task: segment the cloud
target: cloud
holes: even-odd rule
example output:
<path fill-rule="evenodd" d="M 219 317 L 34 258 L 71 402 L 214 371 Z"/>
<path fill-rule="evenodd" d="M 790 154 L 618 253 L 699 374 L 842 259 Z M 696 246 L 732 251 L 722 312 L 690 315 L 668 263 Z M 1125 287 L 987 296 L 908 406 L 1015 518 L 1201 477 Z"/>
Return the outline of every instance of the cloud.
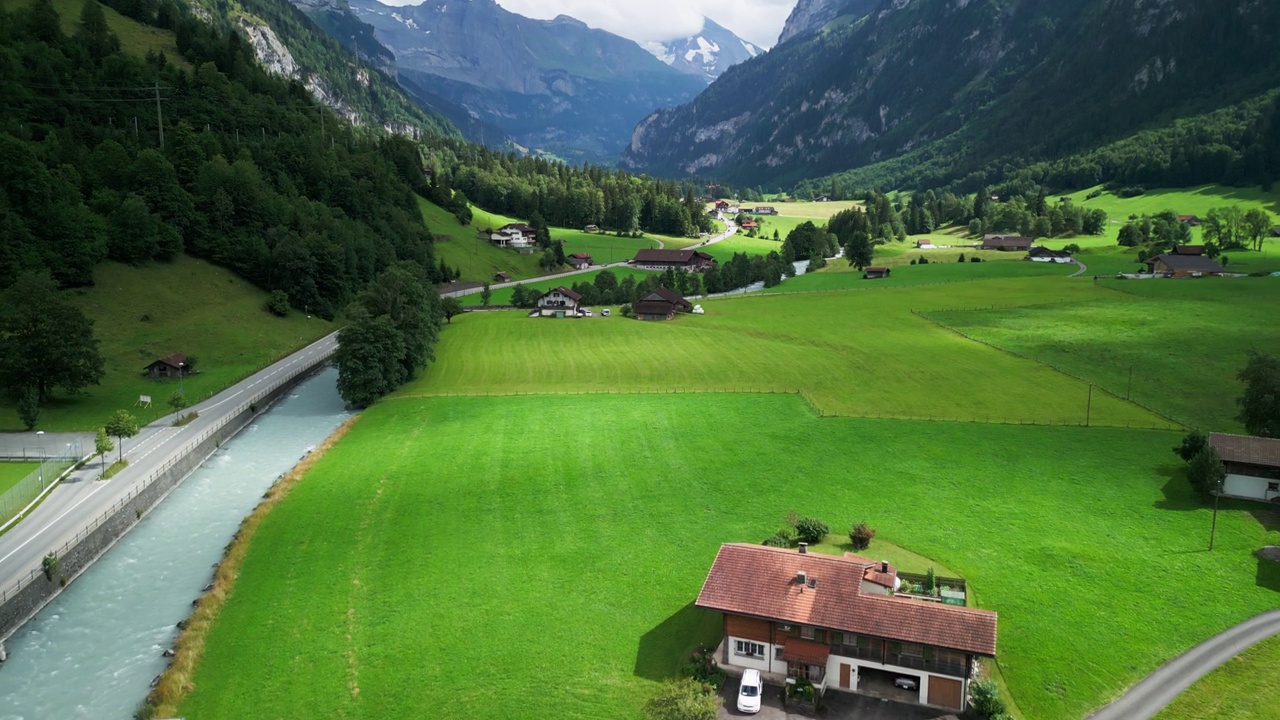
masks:
<path fill-rule="evenodd" d="M 709 17 L 746 40 L 762 47 L 770 47 L 775 43 L 787 16 L 797 0 L 644 0 L 640 2 L 633 0 L 497 0 L 498 4 L 510 11 L 533 18 L 549 19 L 562 14 L 571 16 L 588 24 L 640 42 L 656 40 L 662 41 L 686 37 L 700 31 L 703 17 Z M 381 0 L 387 4 L 400 5 L 417 4 L 418 0 Z M 463 3 L 471 0 L 451 0 Z"/>

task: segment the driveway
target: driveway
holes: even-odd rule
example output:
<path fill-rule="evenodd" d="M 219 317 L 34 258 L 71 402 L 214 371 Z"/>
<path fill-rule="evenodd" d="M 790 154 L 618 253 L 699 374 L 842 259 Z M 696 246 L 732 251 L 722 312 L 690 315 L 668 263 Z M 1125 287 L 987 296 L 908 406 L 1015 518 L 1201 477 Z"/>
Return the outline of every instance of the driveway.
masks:
<path fill-rule="evenodd" d="M 845 692 L 827 690 L 820 716 L 827 720 L 923 720 L 937 720 L 956 717 L 946 711 Z M 755 718 L 759 720 L 813 720 L 811 715 L 788 712 L 782 706 L 782 689 L 774 685 L 766 685 L 761 710 L 757 715 L 747 715 L 736 711 L 737 678 L 729 677 L 720 693 L 724 701 L 717 716 L 722 720 L 733 718 Z"/>

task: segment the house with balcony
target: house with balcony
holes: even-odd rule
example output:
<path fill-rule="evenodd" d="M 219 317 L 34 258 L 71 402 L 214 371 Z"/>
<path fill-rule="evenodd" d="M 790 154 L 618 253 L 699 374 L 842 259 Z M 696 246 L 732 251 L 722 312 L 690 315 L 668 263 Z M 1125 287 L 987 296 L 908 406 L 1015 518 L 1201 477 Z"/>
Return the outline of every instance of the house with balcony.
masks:
<path fill-rule="evenodd" d="M 580 312 L 579 306 L 581 299 L 581 295 L 563 286 L 559 286 L 548 291 L 538 298 L 536 314 L 542 317 L 577 317 Z"/>
<path fill-rule="evenodd" d="M 852 555 L 840 557 L 766 546 L 734 543 L 721 545 L 695 604 L 701 608 L 722 614 L 724 638 L 716 656 L 726 670 L 756 669 L 775 682 L 804 676 L 820 691 L 856 692 L 957 711 L 964 711 L 977 659 L 996 655 L 997 613 L 894 595 L 894 568 Z"/>

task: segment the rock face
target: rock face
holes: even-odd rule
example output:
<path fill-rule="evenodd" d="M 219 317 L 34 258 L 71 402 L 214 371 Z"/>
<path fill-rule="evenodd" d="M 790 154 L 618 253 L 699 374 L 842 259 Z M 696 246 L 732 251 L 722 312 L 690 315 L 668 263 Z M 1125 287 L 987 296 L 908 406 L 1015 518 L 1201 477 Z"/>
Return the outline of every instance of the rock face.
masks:
<path fill-rule="evenodd" d="M 636 123 L 654 109 L 689 101 L 706 83 L 662 63 L 633 42 L 565 16 L 546 21 L 530 19 L 508 12 L 491 0 L 429 0 L 418 6 L 391 7 L 372 0 L 354 0 L 351 6 L 356 16 L 374 28 L 376 39 L 394 53 L 401 82 L 463 109 L 468 115 L 511 136 L 520 146 L 546 151 L 572 161 L 615 159 L 626 143 Z"/>
<path fill-rule="evenodd" d="M 664 43 L 656 42 L 642 43 L 643 47 L 664 63 L 684 73 L 700 77 L 709 82 L 720 76 L 728 68 L 765 52 L 709 18 L 704 18 L 704 25 L 700 32 L 691 37 L 669 41 Z"/>
<path fill-rule="evenodd" d="M 842 15 L 861 17 L 867 15 L 880 4 L 880 0 L 798 0 L 788 17 L 778 40 L 779 45 L 795 37 L 808 35 L 816 32 L 828 23 Z"/>
<path fill-rule="evenodd" d="M 927 164 L 933 181 L 948 182 L 1003 165 L 1060 157 L 1124 138 L 1155 120 L 1194 115 L 1237 103 L 1278 84 L 1280 55 L 1272 51 L 1280 26 L 1280 3 L 1234 0 L 1212 7 L 1195 0 L 1079 0 L 1049 3 L 1038 0 L 883 0 L 867 15 L 865 3 L 846 3 L 847 12 L 813 30 L 831 8 L 821 0 L 800 0 L 788 39 L 761 57 L 728 70 L 688 105 L 656 112 L 638 124 L 621 162 L 630 169 L 665 175 L 700 174 L 744 185 L 785 187 L 800 180 L 870 166 L 885 168 L 884 183 Z M 884 163 L 910 153 L 913 159 L 891 167 Z"/>

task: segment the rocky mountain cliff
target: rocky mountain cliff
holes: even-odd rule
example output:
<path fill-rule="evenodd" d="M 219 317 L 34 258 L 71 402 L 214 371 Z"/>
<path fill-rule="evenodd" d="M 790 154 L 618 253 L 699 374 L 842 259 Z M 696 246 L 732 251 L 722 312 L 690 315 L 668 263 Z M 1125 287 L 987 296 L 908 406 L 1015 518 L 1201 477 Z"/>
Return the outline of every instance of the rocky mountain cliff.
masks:
<path fill-rule="evenodd" d="M 1280 84 L 1280 55 L 1273 51 L 1280 38 L 1280 3 L 1230 0 L 1210 4 L 1193 0 L 884 0 L 870 15 L 844 14 L 824 24 L 822 32 L 795 36 L 762 57 L 730 69 L 692 103 L 652 114 L 639 123 L 622 161 L 627 168 L 667 174 L 701 173 L 743 184 L 786 185 L 798 180 L 869 165 L 907 153 L 938 166 L 942 177 L 959 179 L 985 165 L 1059 157 L 1126 136 L 1143 127 L 1229 105 Z"/>
<path fill-rule="evenodd" d="M 544 151 L 572 161 L 614 160 L 627 142 L 636 122 L 655 109 L 689 101 L 706 83 L 661 62 L 633 42 L 562 15 L 552 20 L 534 20 L 506 11 L 491 0 L 429 0 L 417 6 L 391 7 L 372 0 L 355 0 L 350 4 L 356 16 L 374 28 L 377 40 L 394 53 L 401 80 L 461 108 L 475 120 L 500 129 L 526 148 Z"/>
<path fill-rule="evenodd" d="M 640 43 L 643 48 L 668 65 L 684 73 L 701 77 L 709 83 L 730 67 L 760 54 L 765 51 L 739 37 L 731 31 L 708 18 L 704 18 L 704 27 L 692 37 L 664 42 Z"/>
<path fill-rule="evenodd" d="M 798 0 L 788 17 L 778 40 L 779 45 L 795 37 L 808 35 L 816 32 L 828 23 L 842 15 L 848 15 L 854 17 L 863 17 L 876 8 L 881 0 Z"/>
<path fill-rule="evenodd" d="M 395 80 L 384 73 L 391 65 L 394 56 L 373 39 L 368 29 L 344 22 L 343 17 L 350 17 L 344 0 L 307 0 L 302 10 L 284 0 L 187 0 L 193 12 L 208 21 L 236 30 L 246 38 L 260 64 L 273 74 L 302 83 L 315 98 L 355 124 L 380 126 L 389 131 L 416 136 L 426 133 L 455 136 L 459 131 L 448 119 L 406 96 Z M 327 33 L 350 38 L 350 51 Z M 309 17 L 304 10 L 314 14 L 319 20 Z"/>

